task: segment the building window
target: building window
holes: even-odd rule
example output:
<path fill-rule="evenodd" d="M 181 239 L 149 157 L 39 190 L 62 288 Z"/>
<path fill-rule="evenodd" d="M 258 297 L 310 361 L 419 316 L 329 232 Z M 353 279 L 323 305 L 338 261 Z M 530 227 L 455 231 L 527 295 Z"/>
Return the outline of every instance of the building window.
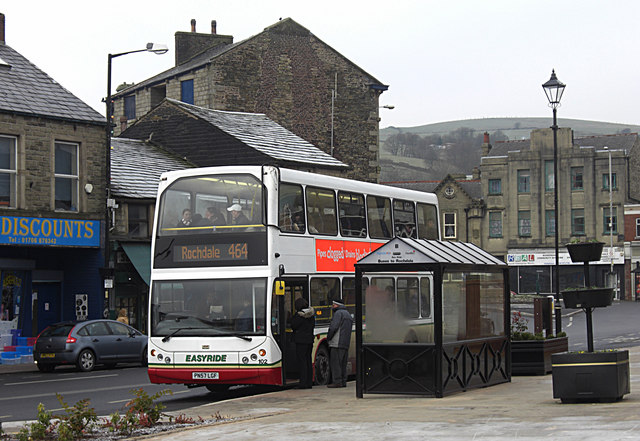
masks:
<path fill-rule="evenodd" d="M 544 164 L 545 176 L 545 191 L 553 191 L 555 187 L 554 165 L 554 161 L 547 160 Z"/>
<path fill-rule="evenodd" d="M 602 175 L 603 189 L 605 190 L 609 190 L 609 174 L 607 173 Z M 612 173 L 611 175 L 612 183 L 612 190 L 617 190 L 617 184 L 616 173 Z"/>
<path fill-rule="evenodd" d="M 571 170 L 571 189 L 574 190 L 583 190 L 583 167 L 572 167 Z"/>
<path fill-rule="evenodd" d="M 571 214 L 571 235 L 585 235 L 585 228 L 584 209 L 572 209 Z"/>
<path fill-rule="evenodd" d="M 546 210 L 545 213 L 545 232 L 546 236 L 555 236 L 555 211 L 553 210 Z"/>
<path fill-rule="evenodd" d="M 502 212 L 498 211 L 489 212 L 489 237 L 496 238 L 502 238 Z"/>
<path fill-rule="evenodd" d="M 128 204 L 128 231 L 130 237 L 145 238 L 149 237 L 148 231 L 148 209 L 146 205 L 136 204 Z"/>
<path fill-rule="evenodd" d="M 502 193 L 501 190 L 501 179 L 489 179 L 489 187 L 488 191 L 490 195 L 498 195 Z"/>
<path fill-rule="evenodd" d="M 520 237 L 531 237 L 531 222 L 530 211 L 518 211 L 518 233 Z"/>
<path fill-rule="evenodd" d="M 603 218 L 604 234 L 611 234 L 612 231 L 616 235 L 618 230 L 617 227 L 617 207 L 613 207 L 612 215 L 610 215 L 610 210 L 608 206 L 603 209 Z"/>
<path fill-rule="evenodd" d="M 636 230 L 635 237 L 638 238 L 640 237 L 640 218 L 636 218 Z"/>
<path fill-rule="evenodd" d="M 190 104 L 194 104 L 194 88 L 193 79 L 189 80 L 181 81 L 181 101 Z"/>
<path fill-rule="evenodd" d="M 129 95 L 124 97 L 124 113 L 127 120 L 132 120 L 136 118 L 136 99 L 135 95 Z"/>
<path fill-rule="evenodd" d="M 17 138 L 8 136 L 0 136 L 0 207 L 15 207 L 17 174 L 16 172 L 17 142 Z"/>
<path fill-rule="evenodd" d="M 517 179 L 518 193 L 530 193 L 530 170 L 517 170 Z"/>
<path fill-rule="evenodd" d="M 55 210 L 78 211 L 78 153 L 79 145 L 74 143 L 60 142 L 55 142 Z"/>
<path fill-rule="evenodd" d="M 444 230 L 444 239 L 451 239 L 456 238 L 456 213 L 444 213 L 444 220 L 443 224 Z"/>

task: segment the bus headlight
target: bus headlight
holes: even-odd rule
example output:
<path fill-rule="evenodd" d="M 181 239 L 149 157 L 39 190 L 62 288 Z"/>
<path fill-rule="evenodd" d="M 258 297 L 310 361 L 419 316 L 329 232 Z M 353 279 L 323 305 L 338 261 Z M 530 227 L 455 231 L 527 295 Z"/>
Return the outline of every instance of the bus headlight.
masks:
<path fill-rule="evenodd" d="M 158 360 L 161 361 L 162 361 L 164 357 L 163 356 L 160 352 L 157 356 Z"/>
<path fill-rule="evenodd" d="M 243 364 L 248 364 L 249 360 L 249 358 L 245 356 L 242 359 Z"/>
<path fill-rule="evenodd" d="M 252 361 L 256 361 L 258 358 L 257 354 L 254 353 L 250 355 L 250 357 Z"/>
<path fill-rule="evenodd" d="M 172 363 L 171 362 L 171 358 L 170 357 L 166 357 L 165 359 L 165 363 L 168 364 Z"/>

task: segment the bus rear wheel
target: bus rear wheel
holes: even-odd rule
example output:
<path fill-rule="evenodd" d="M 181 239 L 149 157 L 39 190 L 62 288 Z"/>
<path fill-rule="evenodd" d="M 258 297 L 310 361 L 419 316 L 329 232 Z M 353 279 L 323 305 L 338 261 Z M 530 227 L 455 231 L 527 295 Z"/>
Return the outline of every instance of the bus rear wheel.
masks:
<path fill-rule="evenodd" d="M 316 355 L 314 364 L 315 378 L 315 383 L 318 385 L 324 385 L 329 384 L 331 376 L 330 369 L 329 354 L 328 349 L 325 345 L 318 348 Z"/>
<path fill-rule="evenodd" d="M 226 392 L 230 387 L 230 385 L 222 384 L 209 384 L 205 386 L 209 391 L 210 392 L 215 393 L 219 393 Z"/>

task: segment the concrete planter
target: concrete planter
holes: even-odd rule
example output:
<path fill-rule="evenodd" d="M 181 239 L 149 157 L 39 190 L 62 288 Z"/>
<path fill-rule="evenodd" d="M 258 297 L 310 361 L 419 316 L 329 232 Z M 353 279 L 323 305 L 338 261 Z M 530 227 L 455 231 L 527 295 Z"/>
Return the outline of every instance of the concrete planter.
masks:
<path fill-rule="evenodd" d="M 621 350 L 619 351 L 591 352 L 582 353 L 572 352 L 557 353 L 552 355 L 553 398 L 558 398 L 565 402 L 584 402 L 617 401 L 630 392 L 629 350 Z"/>
<path fill-rule="evenodd" d="M 542 340 L 521 340 L 511 341 L 511 369 L 512 375 L 545 375 L 552 372 L 552 365 L 551 356 L 555 353 L 566 352 L 568 349 L 568 337 L 559 337 L 557 338 Z"/>

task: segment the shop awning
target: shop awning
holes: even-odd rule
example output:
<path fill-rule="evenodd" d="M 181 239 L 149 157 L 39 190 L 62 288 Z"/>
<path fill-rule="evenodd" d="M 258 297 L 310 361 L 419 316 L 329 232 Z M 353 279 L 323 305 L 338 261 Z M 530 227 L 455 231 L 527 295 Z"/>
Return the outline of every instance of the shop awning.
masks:
<path fill-rule="evenodd" d="M 150 275 L 151 259 L 150 244 L 138 243 L 121 243 L 121 245 L 129 259 L 133 264 L 141 278 L 142 278 L 148 286 L 150 283 Z"/>

